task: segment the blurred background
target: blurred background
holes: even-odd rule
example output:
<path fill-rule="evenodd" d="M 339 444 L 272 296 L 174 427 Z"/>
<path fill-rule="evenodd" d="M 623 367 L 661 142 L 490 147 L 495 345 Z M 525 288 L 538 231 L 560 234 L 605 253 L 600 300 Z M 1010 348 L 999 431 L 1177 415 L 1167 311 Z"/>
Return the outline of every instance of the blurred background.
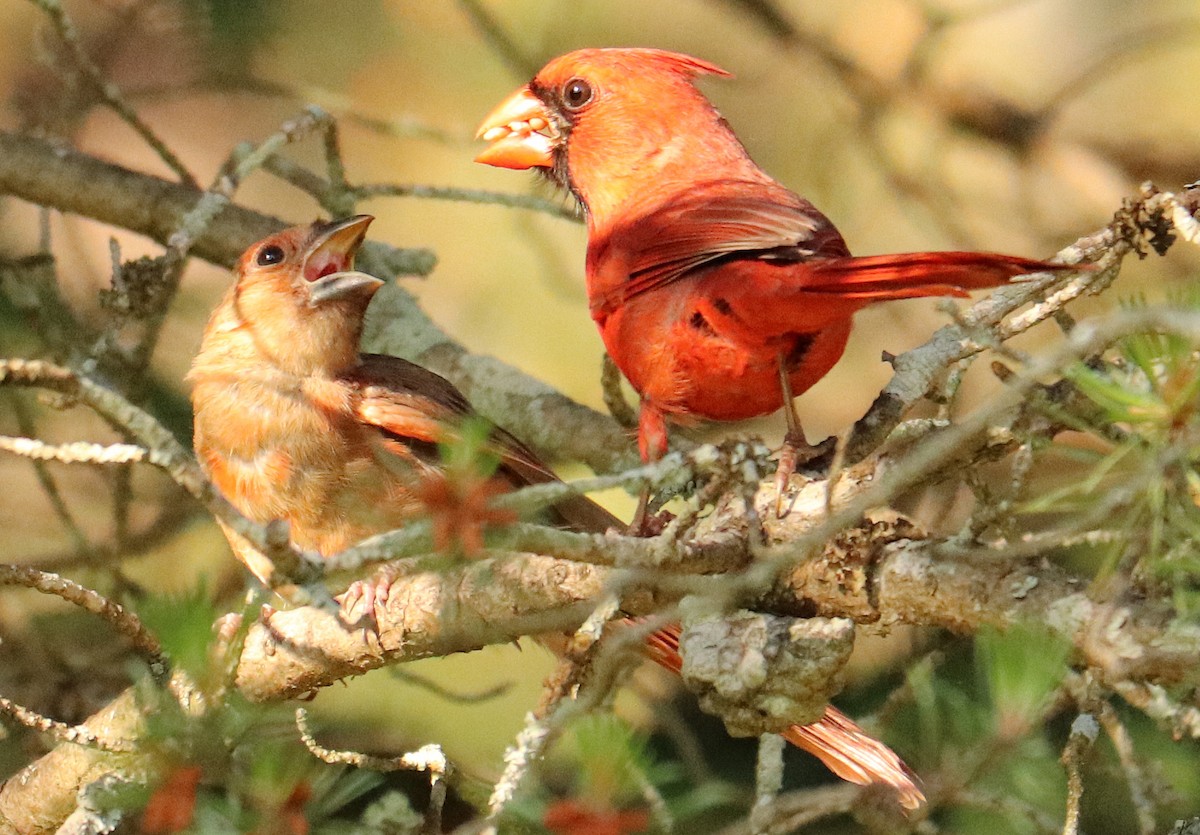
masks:
<path fill-rule="evenodd" d="M 75 0 L 64 4 L 92 58 L 160 137 L 206 185 L 239 141 L 260 141 L 311 102 L 337 116 L 349 181 L 458 187 L 558 197 L 532 175 L 474 165 L 474 127 L 493 106 L 555 55 L 583 46 L 651 46 L 700 55 L 735 74 L 701 83 L 761 166 L 825 211 L 857 254 L 914 249 L 992 249 L 1041 258 L 1102 227 L 1147 178 L 1172 191 L 1200 177 L 1200 130 L 1195 89 L 1200 73 L 1200 9 L 1194 0 L 850 0 L 833 4 L 814 0 L 441 0 L 362 0 L 338 4 L 307 0 Z M 587 313 L 582 281 L 585 232 L 578 223 L 525 210 L 442 199 L 386 198 L 357 207 L 378 217 L 370 235 L 395 245 L 428 247 L 438 255 L 437 269 L 424 279 L 402 279 L 437 323 L 473 351 L 494 355 L 599 409 L 601 344 Z M 530 644 L 412 665 L 410 671 L 466 696 L 505 685 L 503 694 L 478 702 L 444 698 L 420 682 L 382 672 L 320 694 L 312 710 L 354 742 L 399 750 L 436 739 L 466 768 L 491 777 L 551 666 L 547 653 Z M 84 96 L 56 71 L 64 55 L 42 12 L 32 1 L 0 0 L 0 127 L 47 135 L 123 165 L 169 177 L 168 168 L 109 110 L 79 106 Z M 811 439 L 838 432 L 861 416 L 890 375 L 880 352 L 899 353 L 924 341 L 946 318 L 931 301 L 912 301 L 863 311 L 845 359 L 798 403 Z M 216 528 L 189 507 L 164 521 L 152 499 L 165 483 L 152 473 L 138 473 L 132 526 L 160 525 L 121 569 L 128 582 L 163 593 L 240 588 L 243 576 Z M 27 461 L 0 456 L 0 523 L 7 559 L 69 568 L 86 579 L 88 570 Z M 183 379 L 208 313 L 229 284 L 227 272 L 197 261 L 190 265 L 153 361 L 157 377 L 178 394 L 158 404 L 181 438 L 189 434 Z M 77 218 L 52 215 L 48 226 L 65 295 L 80 311 L 98 310 L 97 294 L 109 281 L 112 237 L 126 259 L 160 252 L 151 241 Z M 1167 257 L 1127 262 L 1115 292 L 1072 309 L 1080 318 L 1139 292 L 1155 298 L 1197 274 L 1197 251 L 1180 246 Z M 671 703 L 666 680 L 646 671 L 622 703 L 623 714 L 638 725 L 670 703 L 670 722 L 701 724 L 705 745 L 726 745 L 717 721 L 699 717 L 686 696 Z M 899 678 L 898 661 L 925 638 L 899 635 L 863 657 L 849 697 L 875 707 Z M 105 473 L 63 468 L 55 471 L 79 529 L 100 541 L 112 533 L 108 511 L 96 502 Z M 260 171 L 238 191 L 238 201 L 293 222 L 308 222 L 320 213 L 310 197 Z M 35 253 L 44 232 L 36 209 L 10 200 L 0 204 L 0 255 L 13 259 Z M 0 609 L 0 629 L 15 630 L 33 613 L 56 608 L 33 594 L 8 592 Z M 96 437 L 101 424 L 74 413 L 38 424 L 48 441 Z M 61 689 L 88 706 L 74 686 L 82 638 L 73 649 L 43 647 L 62 669 Z M 749 781 L 754 747 L 745 741 L 729 746 L 721 776 Z M 0 343 L 4 356 L 36 352 L 36 338 L 7 317 Z M 776 441 L 783 422 L 779 415 L 712 433 L 753 432 Z M 288 148 L 286 156 L 323 172 L 317 138 Z M 979 371 L 968 376 L 968 405 L 995 383 Z M 1195 786 L 1173 773 L 1180 808 L 1195 807 Z M 789 762 L 801 783 L 825 778 L 799 755 Z M 19 416 L 0 402 L 0 428 L 19 435 Z M 940 496 L 924 512 L 942 514 L 953 500 Z M 1034 332 L 1016 345 L 1034 351 L 1043 335 Z"/>

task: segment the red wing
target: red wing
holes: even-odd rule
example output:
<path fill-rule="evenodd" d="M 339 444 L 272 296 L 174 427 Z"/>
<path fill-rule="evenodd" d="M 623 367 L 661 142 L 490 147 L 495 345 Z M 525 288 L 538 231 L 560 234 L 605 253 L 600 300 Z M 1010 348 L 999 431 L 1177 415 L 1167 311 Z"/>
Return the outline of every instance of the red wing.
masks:
<path fill-rule="evenodd" d="M 597 252 L 620 252 L 629 279 L 593 301 L 593 308 L 616 307 L 631 298 L 679 280 L 701 266 L 724 259 L 740 257 L 788 262 L 849 255 L 843 240 L 832 223 L 811 204 L 775 183 L 721 180 L 703 184 L 667 203 L 656 206 L 652 212 L 614 230 L 607 241 L 597 245 Z"/>

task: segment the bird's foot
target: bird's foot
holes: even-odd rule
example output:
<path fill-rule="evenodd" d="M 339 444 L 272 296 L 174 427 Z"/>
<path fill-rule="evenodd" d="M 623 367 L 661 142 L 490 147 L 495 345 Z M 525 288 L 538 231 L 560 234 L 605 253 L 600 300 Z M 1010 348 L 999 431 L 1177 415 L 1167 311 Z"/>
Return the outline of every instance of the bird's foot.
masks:
<path fill-rule="evenodd" d="M 654 537 L 662 533 L 676 517 L 674 513 L 664 510 L 660 510 L 656 513 L 643 512 L 639 515 L 635 515 L 627 529 L 626 535 L 642 538 Z"/>
<path fill-rule="evenodd" d="M 635 537 L 644 538 L 652 537 L 660 534 L 675 517 L 675 515 L 665 510 L 660 510 L 656 513 L 650 511 L 650 489 L 647 485 L 639 496 L 639 501 L 633 517 L 626 530 L 626 535 Z"/>
<path fill-rule="evenodd" d="M 361 628 L 373 632 L 378 636 L 380 625 L 384 618 L 391 588 L 398 575 L 385 567 L 379 570 L 371 577 L 353 582 L 340 594 L 333 598 L 339 605 L 339 619 L 349 628 Z"/>
<path fill-rule="evenodd" d="M 803 433 L 790 431 L 786 434 L 778 455 L 778 465 L 775 478 L 776 502 L 776 518 L 783 518 L 790 511 L 790 497 L 789 486 L 791 477 L 798 468 L 819 455 L 821 451 L 820 447 L 811 445 L 807 441 Z"/>

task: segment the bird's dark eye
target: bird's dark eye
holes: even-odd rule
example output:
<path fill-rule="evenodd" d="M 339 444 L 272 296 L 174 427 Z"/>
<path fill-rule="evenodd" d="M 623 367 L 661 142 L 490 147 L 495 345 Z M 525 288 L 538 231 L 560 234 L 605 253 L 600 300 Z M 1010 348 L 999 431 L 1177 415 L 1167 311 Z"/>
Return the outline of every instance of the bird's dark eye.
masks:
<path fill-rule="evenodd" d="M 593 99 L 593 91 L 591 85 L 582 78 L 573 78 L 566 82 L 562 89 L 562 99 L 565 106 L 572 110 L 578 110 Z"/>
<path fill-rule="evenodd" d="M 284 250 L 279 245 L 268 245 L 260 249 L 256 257 L 256 264 L 260 266 L 268 266 L 280 263 L 284 260 L 285 256 Z"/>

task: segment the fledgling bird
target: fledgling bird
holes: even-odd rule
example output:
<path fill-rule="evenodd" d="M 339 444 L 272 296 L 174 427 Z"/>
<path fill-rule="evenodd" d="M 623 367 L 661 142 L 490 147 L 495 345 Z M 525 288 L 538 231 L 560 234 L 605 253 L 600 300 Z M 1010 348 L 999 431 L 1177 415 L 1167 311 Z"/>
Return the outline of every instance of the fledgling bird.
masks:
<path fill-rule="evenodd" d="M 756 165 L 718 111 L 695 86 L 697 76 L 730 74 L 717 66 L 686 55 L 652 49 L 582 49 L 554 59 L 484 119 L 478 135 L 490 143 L 476 161 L 514 169 L 538 168 L 576 197 L 585 211 L 588 233 L 586 276 L 590 309 L 608 353 L 641 397 L 638 442 L 644 461 L 660 458 L 667 450 L 667 421 L 740 420 L 786 407 L 788 433 L 780 475 L 790 475 L 797 453 L 808 449 L 791 399 L 821 379 L 843 354 L 855 311 L 877 301 L 929 296 L 965 296 L 968 290 L 998 286 L 1022 274 L 1070 267 L 995 253 L 931 252 L 852 257 L 835 225 L 809 202 L 777 182 Z"/>
<path fill-rule="evenodd" d="M 330 557 L 366 538 L 398 527 L 427 513 L 419 485 L 442 471 L 437 445 L 454 434 L 473 410 L 459 391 L 444 378 L 397 357 L 358 353 L 364 313 L 381 280 L 353 270 L 353 260 L 372 218 L 364 216 L 292 228 L 269 237 L 248 249 L 235 265 L 235 283 L 213 313 L 189 375 L 195 416 L 195 447 L 201 465 L 222 493 L 248 518 L 261 523 L 284 519 L 296 546 Z M 912 773 L 895 754 L 830 705 L 819 722 L 791 728 L 784 736 L 826 763 L 839 776 L 857 783 L 880 782 L 894 787 L 903 806 L 915 809 L 924 799 Z M 489 441 L 500 461 L 497 476 L 505 489 L 557 480 L 553 472 L 511 434 L 495 428 Z M 616 518 L 584 496 L 575 495 L 554 506 L 555 522 L 577 530 L 595 532 L 624 527 Z M 648 642 L 649 656 L 670 670 L 680 671 L 677 627 L 658 631 Z M 271 583 L 272 564 L 228 528 L 226 532 L 235 553 L 262 582 Z"/>
<path fill-rule="evenodd" d="M 246 251 L 235 266 L 236 281 L 211 316 L 188 378 L 193 383 L 194 444 L 201 466 L 225 496 L 247 517 L 260 523 L 283 519 L 296 546 L 330 557 L 371 535 L 394 529 L 428 512 L 418 490 L 423 480 L 442 471 L 437 444 L 452 438 L 473 411 L 461 393 L 443 377 L 400 358 L 358 352 L 365 311 L 382 280 L 351 268 L 372 217 L 361 215 L 344 220 L 291 228 L 264 239 Z M 501 460 L 497 476 L 508 488 L 556 480 L 555 474 L 513 436 L 496 428 L 488 440 Z M 575 495 L 554 507 L 557 522 L 599 532 L 621 523 L 592 501 Z M 225 531 L 236 554 L 265 585 L 270 583 L 272 565 L 230 530 Z"/>

